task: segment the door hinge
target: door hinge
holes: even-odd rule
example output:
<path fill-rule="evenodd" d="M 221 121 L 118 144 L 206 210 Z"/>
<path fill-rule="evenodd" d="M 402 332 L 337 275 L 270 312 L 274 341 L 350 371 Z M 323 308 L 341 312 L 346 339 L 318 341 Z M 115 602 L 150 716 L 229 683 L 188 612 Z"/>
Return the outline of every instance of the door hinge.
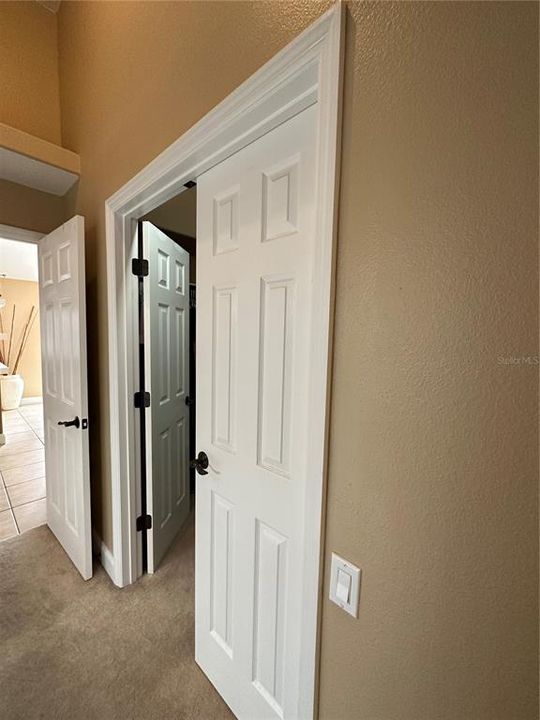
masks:
<path fill-rule="evenodd" d="M 134 404 L 135 408 L 140 408 L 144 407 L 145 408 L 150 407 L 150 392 L 141 392 L 139 391 L 134 394 Z"/>
<path fill-rule="evenodd" d="M 88 419 L 86 418 L 82 418 L 81 425 L 81 426 L 83 430 L 88 429 Z"/>
<path fill-rule="evenodd" d="M 149 267 L 148 260 L 144 259 L 134 258 L 132 260 L 132 272 L 134 276 L 141 277 L 145 277 L 149 275 Z"/>
<path fill-rule="evenodd" d="M 152 520 L 151 515 L 147 514 L 145 515 L 141 515 L 136 518 L 136 531 L 148 530 L 152 528 Z"/>

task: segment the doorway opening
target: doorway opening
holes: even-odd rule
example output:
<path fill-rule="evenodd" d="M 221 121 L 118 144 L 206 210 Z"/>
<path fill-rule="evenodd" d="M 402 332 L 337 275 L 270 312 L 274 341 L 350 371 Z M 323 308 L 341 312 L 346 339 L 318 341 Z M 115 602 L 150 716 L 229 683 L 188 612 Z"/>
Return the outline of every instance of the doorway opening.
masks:
<path fill-rule="evenodd" d="M 39 307 L 38 258 L 37 244 L 0 236 L 0 393 L 1 397 L 0 432 L 0 541 L 10 539 L 46 522 L 45 442 L 43 416 L 41 353 Z"/>
<path fill-rule="evenodd" d="M 34 450 L 25 450 L 14 459 L 15 442 L 4 445 L 3 488 L 9 464 L 14 468 L 21 467 L 22 480 L 20 489 L 11 491 L 11 505 L 8 509 L 16 522 L 19 513 L 23 529 L 28 529 L 30 525 L 47 524 L 83 577 L 88 580 L 92 575 L 92 560 L 90 514 L 90 502 L 86 344 L 86 325 L 84 249 L 84 219 L 76 216 L 47 235 L 15 227 L 0 225 L 0 238 L 24 243 L 27 253 L 34 254 L 34 274 L 39 286 L 39 304 L 36 296 L 34 311 L 23 335 L 23 351 L 16 354 L 12 370 L 23 368 L 16 358 L 25 354 L 24 341 L 28 344 L 35 332 L 41 347 L 41 402 L 37 401 L 39 407 L 19 409 L 20 417 L 6 415 L 6 432 L 20 430 L 22 420 L 33 430 L 42 445 Z M 32 508 L 34 498 L 30 497 L 32 487 L 36 488 L 40 479 L 45 479 L 45 493 Z M 24 511 L 17 511 L 13 497 L 25 492 Z M 33 520 L 24 519 L 23 514 L 32 514 Z M 5 263 L 14 257 L 12 251 Z M 22 432 L 30 432 L 23 425 Z M 10 397 L 6 391 L 4 401 Z M 33 439 L 27 435 L 26 442 Z M 13 328 L 16 337 L 16 323 Z"/>
<path fill-rule="evenodd" d="M 138 261 L 135 265 L 138 275 L 140 332 L 139 339 L 139 369 L 140 373 L 139 402 L 141 443 L 141 508 L 139 524 L 141 532 L 141 559 L 143 571 L 155 572 L 180 531 L 188 524 L 193 535 L 194 524 L 189 522 L 195 503 L 195 471 L 190 462 L 195 456 L 196 365 L 195 358 L 196 326 L 196 186 L 193 182 L 188 189 L 159 206 L 139 220 L 137 232 Z"/>

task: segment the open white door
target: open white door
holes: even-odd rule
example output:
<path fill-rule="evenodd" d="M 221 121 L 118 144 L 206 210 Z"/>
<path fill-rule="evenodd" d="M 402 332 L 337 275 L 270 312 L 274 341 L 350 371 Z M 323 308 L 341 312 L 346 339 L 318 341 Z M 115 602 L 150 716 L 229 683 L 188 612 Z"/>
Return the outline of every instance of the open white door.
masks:
<path fill-rule="evenodd" d="M 306 545 L 304 527 L 310 489 L 318 486 L 308 472 L 309 383 L 311 371 L 310 336 L 313 291 L 316 110 L 312 106 L 197 178 L 198 327 L 197 338 L 197 450 L 208 453 L 208 475 L 197 475 L 196 510 L 196 659 L 239 719 L 307 718 L 314 691 L 314 664 L 302 658 L 303 598 L 306 562 L 314 550 Z M 302 697 L 301 686 L 307 688 L 311 697 Z"/>
<path fill-rule="evenodd" d="M 77 216 L 43 238 L 38 245 L 44 417 L 47 500 L 47 523 L 85 580 L 92 576 L 91 519 L 89 463 L 85 288 L 84 218 Z"/>
<path fill-rule="evenodd" d="M 189 477 L 189 407 L 186 402 L 189 389 L 189 253 L 148 221 L 142 223 L 144 256 L 149 261 L 149 274 L 145 281 L 145 368 L 147 389 L 152 397 L 146 416 L 147 506 L 153 524 L 148 532 L 148 571 L 154 572 L 186 519 L 190 508 Z"/>

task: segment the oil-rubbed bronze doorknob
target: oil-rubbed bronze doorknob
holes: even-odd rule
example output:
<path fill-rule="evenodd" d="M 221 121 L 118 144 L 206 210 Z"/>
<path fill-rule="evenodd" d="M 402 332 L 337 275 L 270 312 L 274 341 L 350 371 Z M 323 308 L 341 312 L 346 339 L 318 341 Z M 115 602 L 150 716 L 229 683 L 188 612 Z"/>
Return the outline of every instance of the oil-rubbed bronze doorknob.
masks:
<path fill-rule="evenodd" d="M 209 461 L 208 457 L 205 452 L 201 451 L 198 455 L 196 459 L 192 460 L 190 464 L 190 467 L 195 469 L 199 475 L 204 475 L 208 474 L 207 469 L 209 465 Z"/>
<path fill-rule="evenodd" d="M 78 416 L 76 416 L 73 420 L 69 421 L 59 421 L 58 424 L 59 426 L 70 427 L 75 427 L 78 429 L 80 426 L 80 421 Z"/>

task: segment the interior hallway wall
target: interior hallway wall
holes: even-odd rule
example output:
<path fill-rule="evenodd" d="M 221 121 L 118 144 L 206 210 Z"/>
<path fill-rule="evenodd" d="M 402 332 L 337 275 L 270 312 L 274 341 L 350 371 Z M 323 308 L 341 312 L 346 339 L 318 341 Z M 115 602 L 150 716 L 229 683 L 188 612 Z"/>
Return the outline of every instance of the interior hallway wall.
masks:
<path fill-rule="evenodd" d="M 0 2 L 0 75 L 1 81 L 0 104 L 0 122 L 59 145 L 61 138 L 58 61 L 57 16 L 35 2 L 11 0 Z"/>
<path fill-rule="evenodd" d="M 326 600 L 322 625 L 321 719 L 328 720 L 538 720 L 538 364 L 538 112 L 538 4 L 525 2 L 369 2 L 349 5 L 346 68 L 327 537 L 327 548 L 352 560 L 363 569 L 359 619 L 355 621 Z"/>
<path fill-rule="evenodd" d="M 15 183 L 5 180 L 0 180 L 0 224 L 41 232 L 45 234 L 56 228 L 66 220 L 66 208 L 70 205 L 68 201 L 70 196 L 60 197 Z"/>
<path fill-rule="evenodd" d="M 534 365 L 505 363 L 506 358 L 538 355 L 537 141 L 538 137 L 538 6 L 535 2 L 350 3 L 347 38 L 342 177 L 326 550 L 335 550 L 363 568 L 360 618 L 355 621 L 325 599 L 322 622 L 320 715 L 323 720 L 537 720 L 538 558 L 538 445 L 537 426 L 538 372 Z M 75 208 L 86 216 L 94 513 L 105 541 L 111 544 L 108 423 L 106 280 L 103 207 L 105 199 L 298 33 L 326 7 L 306 0 L 286 3 L 200 3 L 62 2 L 59 18 L 63 143 L 81 155 L 84 171 Z"/>

